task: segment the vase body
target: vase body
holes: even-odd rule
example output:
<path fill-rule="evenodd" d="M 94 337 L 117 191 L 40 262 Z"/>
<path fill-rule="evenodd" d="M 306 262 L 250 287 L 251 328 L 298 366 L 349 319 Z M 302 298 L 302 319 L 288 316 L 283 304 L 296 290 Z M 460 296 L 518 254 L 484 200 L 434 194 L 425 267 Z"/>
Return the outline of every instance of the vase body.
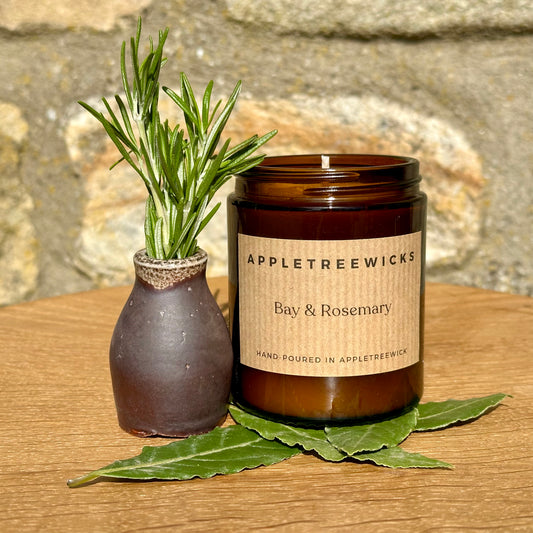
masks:
<path fill-rule="evenodd" d="M 330 155 L 329 166 L 322 166 L 320 155 L 270 157 L 236 179 L 235 191 L 228 199 L 230 322 L 235 356 L 233 398 L 241 406 L 264 416 L 307 426 L 355 423 L 362 419 L 385 418 L 413 407 L 423 394 L 424 260 L 425 256 L 426 196 L 419 189 L 418 161 L 389 155 Z"/>
<path fill-rule="evenodd" d="M 110 346 L 110 369 L 119 424 L 127 432 L 140 436 L 154 435 L 180 437 L 207 432 L 223 422 L 226 416 L 231 381 L 232 349 L 227 326 L 218 306 L 208 287 L 205 276 L 207 255 L 202 249 L 190 258 L 164 261 L 149 258 L 142 249 L 134 255 L 135 277 L 134 286 L 115 327 Z"/>

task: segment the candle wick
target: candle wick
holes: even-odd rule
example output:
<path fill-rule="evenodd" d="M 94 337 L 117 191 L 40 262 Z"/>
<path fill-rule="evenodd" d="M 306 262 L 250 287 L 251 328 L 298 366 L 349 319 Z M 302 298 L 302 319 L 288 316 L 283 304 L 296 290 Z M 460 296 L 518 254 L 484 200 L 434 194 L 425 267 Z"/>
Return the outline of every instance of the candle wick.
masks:
<path fill-rule="evenodd" d="M 322 155 L 321 158 L 322 165 L 322 169 L 329 169 L 330 167 L 329 156 L 325 155 Z"/>

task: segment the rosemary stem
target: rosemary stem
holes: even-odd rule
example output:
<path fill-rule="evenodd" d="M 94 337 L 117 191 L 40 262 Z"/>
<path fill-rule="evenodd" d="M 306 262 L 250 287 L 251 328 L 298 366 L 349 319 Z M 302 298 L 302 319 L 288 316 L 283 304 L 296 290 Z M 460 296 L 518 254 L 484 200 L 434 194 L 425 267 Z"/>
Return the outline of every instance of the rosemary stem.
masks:
<path fill-rule="evenodd" d="M 153 148 L 149 142 L 143 119 L 135 119 L 139 135 L 146 148 L 146 151 L 148 155 L 148 161 L 145 163 L 150 166 L 156 181 L 151 183 L 150 190 L 156 210 L 157 216 L 162 219 L 163 247 L 165 253 L 168 253 L 170 246 L 170 233 L 168 211 L 161 200 L 161 192 L 160 188 L 161 178 L 161 173 L 158 169 L 152 149 Z M 141 157 L 139 161 L 142 166 L 143 160 Z"/>

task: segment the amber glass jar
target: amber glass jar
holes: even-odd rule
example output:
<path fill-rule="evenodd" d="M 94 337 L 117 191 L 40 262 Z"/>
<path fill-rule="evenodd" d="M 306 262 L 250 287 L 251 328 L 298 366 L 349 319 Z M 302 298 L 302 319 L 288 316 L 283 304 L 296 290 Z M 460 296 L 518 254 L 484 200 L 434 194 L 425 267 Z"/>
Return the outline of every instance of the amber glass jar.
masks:
<path fill-rule="evenodd" d="M 236 178 L 235 192 L 228 197 L 230 324 L 235 357 L 233 399 L 244 408 L 267 417 L 303 425 L 343 424 L 361 420 L 391 416 L 413 407 L 421 398 L 423 387 L 423 333 L 426 196 L 419 188 L 418 160 L 406 157 L 371 155 L 304 155 L 266 158 L 262 164 Z"/>

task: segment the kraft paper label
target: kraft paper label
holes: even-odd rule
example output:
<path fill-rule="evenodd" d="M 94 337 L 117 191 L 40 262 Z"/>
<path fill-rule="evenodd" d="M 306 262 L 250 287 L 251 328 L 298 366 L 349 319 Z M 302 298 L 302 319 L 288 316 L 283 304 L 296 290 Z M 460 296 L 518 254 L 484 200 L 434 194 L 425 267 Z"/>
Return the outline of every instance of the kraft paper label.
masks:
<path fill-rule="evenodd" d="M 291 375 L 330 377 L 367 375 L 387 372 L 411 365 L 419 361 L 421 255 L 421 232 L 406 235 L 374 239 L 327 241 L 276 239 L 238 234 L 239 284 L 239 306 L 241 363 L 260 370 Z"/>

